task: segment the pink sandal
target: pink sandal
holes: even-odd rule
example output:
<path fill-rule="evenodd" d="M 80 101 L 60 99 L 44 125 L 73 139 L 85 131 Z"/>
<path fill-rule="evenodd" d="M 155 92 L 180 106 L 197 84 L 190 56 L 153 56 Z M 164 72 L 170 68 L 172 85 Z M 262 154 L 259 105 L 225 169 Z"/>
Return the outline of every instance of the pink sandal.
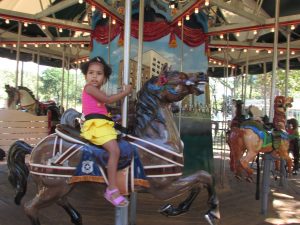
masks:
<path fill-rule="evenodd" d="M 113 195 L 115 193 L 119 193 L 119 190 L 116 188 L 112 190 L 110 190 L 107 188 L 104 194 L 104 198 L 115 206 L 118 207 L 123 207 L 127 206 L 129 202 L 128 201 L 124 196 L 120 195 L 116 198 L 113 198 L 112 194 Z M 124 203 L 124 205 L 122 204 L 120 203 Z"/>

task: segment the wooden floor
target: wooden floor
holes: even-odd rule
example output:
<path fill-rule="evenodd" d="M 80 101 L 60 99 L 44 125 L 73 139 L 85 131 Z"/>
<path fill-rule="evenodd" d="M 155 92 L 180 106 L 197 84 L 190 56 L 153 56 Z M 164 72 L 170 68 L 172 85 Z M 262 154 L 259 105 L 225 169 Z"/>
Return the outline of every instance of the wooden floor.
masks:
<path fill-rule="evenodd" d="M 287 224 L 292 225 L 300 224 L 300 175 L 289 177 L 288 186 L 286 189 L 279 187 L 277 182 L 272 179 L 272 188 L 269 199 L 268 214 L 265 216 L 260 213 L 260 201 L 254 200 L 255 192 L 255 184 L 248 183 L 244 181 L 237 181 L 226 169 L 221 188 L 219 177 L 216 172 L 216 179 L 218 186 L 218 192 L 220 203 L 221 219 L 218 224 L 227 225 L 283 225 Z M 208 225 L 203 216 L 206 211 L 206 206 L 207 196 L 204 189 L 187 214 L 174 218 L 168 218 L 161 215 L 156 211 L 165 203 L 154 199 L 151 195 L 144 193 L 138 194 L 137 225 Z M 70 195 L 70 202 L 81 214 L 83 218 L 83 224 L 88 225 L 114 225 L 114 208 L 102 198 L 103 188 L 96 184 L 80 184 Z M 16 206 L 13 202 L 14 191 L 11 188 L 7 180 L 7 171 L 6 164 L 1 163 L 0 166 L 0 225 L 31 225 L 28 219 L 25 215 L 22 206 Z M 53 205 L 40 211 L 40 218 L 42 225 L 71 225 L 70 219 L 63 209 L 56 205 Z M 23 200 L 23 203 L 27 201 L 33 197 L 36 189 L 34 184 L 29 180 L 28 192 Z M 218 162 L 215 171 L 218 171 Z"/>

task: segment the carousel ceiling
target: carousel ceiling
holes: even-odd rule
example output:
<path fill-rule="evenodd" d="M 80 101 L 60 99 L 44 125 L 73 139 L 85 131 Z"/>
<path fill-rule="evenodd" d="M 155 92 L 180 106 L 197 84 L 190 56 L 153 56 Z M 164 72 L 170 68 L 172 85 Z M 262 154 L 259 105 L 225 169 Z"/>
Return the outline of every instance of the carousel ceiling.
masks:
<path fill-rule="evenodd" d="M 265 68 L 267 72 L 272 69 L 275 16 L 275 0 L 145 0 L 145 21 L 150 21 L 162 19 L 172 23 L 183 21 L 186 26 L 202 29 L 206 34 L 209 41 L 208 46 L 210 50 L 210 71 L 212 76 L 225 76 L 224 64 L 237 68 L 236 72 L 241 73 L 249 64 L 249 74 L 263 73 Z M 124 0 L 32 0 L 28 1 L 16 0 L 0 0 L 0 57 L 16 59 L 18 33 L 20 33 L 20 59 L 25 61 L 30 60 L 38 61 L 36 55 L 40 54 L 40 64 L 52 66 L 61 66 L 62 57 L 70 58 L 71 63 L 77 59 L 87 57 L 89 53 L 92 14 L 95 9 L 106 13 L 110 17 L 123 23 L 124 19 Z M 290 50 L 290 69 L 299 69 L 300 65 L 300 4 L 296 4 L 294 0 L 280 0 L 280 17 L 279 22 L 278 53 L 279 67 L 285 68 L 287 56 L 286 52 L 288 40 Z M 139 0 L 132 0 L 132 17 L 137 20 L 139 13 Z M 208 26 L 197 19 L 198 11 L 207 16 L 208 20 Z"/>

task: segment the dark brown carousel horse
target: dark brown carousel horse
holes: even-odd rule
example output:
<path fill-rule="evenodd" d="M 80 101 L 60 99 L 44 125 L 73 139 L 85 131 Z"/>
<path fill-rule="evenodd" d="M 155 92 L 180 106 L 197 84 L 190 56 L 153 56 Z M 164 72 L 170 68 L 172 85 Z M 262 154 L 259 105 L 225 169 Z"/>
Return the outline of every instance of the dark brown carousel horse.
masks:
<path fill-rule="evenodd" d="M 289 142 L 287 133 L 285 129 L 286 115 L 285 115 L 287 108 L 291 106 L 292 98 L 281 96 L 277 96 L 274 100 L 274 110 L 273 127 L 272 132 L 267 130 L 259 116 L 255 116 L 257 119 L 250 120 L 242 122 L 236 127 L 232 127 L 229 135 L 228 142 L 230 149 L 230 165 L 231 169 L 235 174 L 237 178 L 241 177 L 243 171 L 246 171 L 248 181 L 252 181 L 253 170 L 249 166 L 249 162 L 253 161 L 256 155 L 260 152 L 264 153 L 269 152 L 273 152 L 274 155 L 287 161 L 288 172 L 291 173 L 291 169 L 292 161 L 288 154 Z"/>
<path fill-rule="evenodd" d="M 61 115 L 60 110 L 56 103 L 52 101 L 41 102 L 37 100 L 31 90 L 26 87 L 20 86 L 17 88 L 7 85 L 5 85 L 5 89 L 8 95 L 8 101 L 7 105 L 9 109 L 14 109 L 18 108 L 15 106 L 19 105 L 19 109 L 38 116 L 45 115 L 49 114 L 49 121 L 51 121 L 51 131 L 48 133 L 54 133 L 56 125 L 57 124 L 59 123 Z"/>
<path fill-rule="evenodd" d="M 163 70 L 159 77 L 153 77 L 143 86 L 138 95 L 136 106 L 136 119 L 134 123 L 134 131 L 132 135 L 127 134 L 120 141 L 127 140 L 135 148 L 142 163 L 142 169 L 145 174 L 145 180 L 135 179 L 130 174 L 128 193 L 134 190 L 146 190 L 156 197 L 162 200 L 167 200 L 184 194 L 188 194 L 187 198 L 176 207 L 169 204 L 161 208 L 160 212 L 167 216 L 175 216 L 188 211 L 189 208 L 201 189 L 205 187 L 208 193 L 208 210 L 205 217 L 210 224 L 215 224 L 216 220 L 220 217 L 217 197 L 214 188 L 213 178 L 208 172 L 200 170 L 189 176 L 183 177 L 183 146 L 176 126 L 173 119 L 170 104 L 181 100 L 189 94 L 201 95 L 200 85 L 201 81 L 201 73 L 187 74 L 180 72 Z M 33 149 L 23 142 L 17 142 L 10 148 L 8 157 L 9 179 L 17 192 L 15 201 L 18 205 L 26 192 L 27 177 L 30 173 L 37 185 L 38 190 L 36 196 L 30 201 L 25 203 L 25 212 L 31 221 L 32 225 L 41 225 L 37 213 L 42 207 L 57 203 L 64 208 L 71 217 L 72 222 L 77 225 L 82 225 L 80 214 L 71 206 L 66 197 L 73 187 L 75 182 L 82 181 L 74 176 L 75 171 L 85 153 L 81 150 L 93 146 L 78 137 L 79 132 L 70 127 L 79 113 L 74 110 L 67 110 L 62 117 L 61 123 L 66 125 L 58 126 L 57 133 L 48 136 Z M 105 175 L 105 165 L 98 160 L 97 166 L 102 172 L 102 182 L 106 180 Z M 24 158 L 26 154 L 31 154 L 29 167 L 25 166 Z M 82 179 L 82 180 L 100 182 L 99 178 L 93 177 Z M 84 171 L 89 171 L 92 164 L 85 164 Z M 128 171 L 135 171 L 132 167 L 135 161 L 131 161 Z"/>
<path fill-rule="evenodd" d="M 234 130 L 239 129 L 242 122 L 245 121 L 245 116 L 242 112 L 244 103 L 243 102 L 242 100 L 237 100 L 233 99 L 232 102 L 235 108 L 235 115 L 230 124 L 230 128 L 229 129 L 226 133 L 226 141 L 230 149 L 232 149 L 237 148 L 233 145 L 239 145 L 241 144 L 237 141 L 230 141 L 230 138 L 233 139 L 235 138 L 235 134 L 239 133 Z M 230 167 L 231 171 L 235 172 L 235 164 L 234 159 L 238 158 L 240 157 L 234 156 L 231 155 L 237 153 L 233 151 L 230 151 Z"/>

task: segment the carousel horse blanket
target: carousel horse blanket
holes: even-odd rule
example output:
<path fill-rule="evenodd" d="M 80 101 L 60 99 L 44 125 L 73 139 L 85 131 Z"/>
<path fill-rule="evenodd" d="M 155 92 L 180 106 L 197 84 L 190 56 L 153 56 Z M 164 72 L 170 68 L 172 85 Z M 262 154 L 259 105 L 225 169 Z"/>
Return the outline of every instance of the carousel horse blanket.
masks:
<path fill-rule="evenodd" d="M 118 165 L 118 172 L 117 176 L 118 186 L 122 194 L 128 194 L 129 190 L 133 189 L 135 184 L 142 187 L 147 187 L 148 185 L 144 171 L 141 161 L 137 152 L 136 146 L 132 145 L 128 142 L 124 140 L 120 140 L 119 142 L 120 153 L 120 157 Z M 85 145 L 81 150 L 82 154 L 80 162 L 76 168 L 75 172 L 73 176 L 70 181 L 70 183 L 81 182 L 86 181 L 102 183 L 108 183 L 106 168 L 109 156 L 108 152 L 98 146 L 90 145 Z"/>
<path fill-rule="evenodd" d="M 273 147 L 274 149 L 278 149 L 280 145 L 281 141 L 281 139 L 287 140 L 288 139 L 288 135 L 286 131 L 282 130 L 270 130 L 270 131 L 265 129 L 263 124 L 259 122 L 248 120 L 250 121 L 246 121 L 241 124 L 241 128 L 247 129 L 251 129 L 259 138 L 263 140 L 262 148 L 266 148 Z"/>

